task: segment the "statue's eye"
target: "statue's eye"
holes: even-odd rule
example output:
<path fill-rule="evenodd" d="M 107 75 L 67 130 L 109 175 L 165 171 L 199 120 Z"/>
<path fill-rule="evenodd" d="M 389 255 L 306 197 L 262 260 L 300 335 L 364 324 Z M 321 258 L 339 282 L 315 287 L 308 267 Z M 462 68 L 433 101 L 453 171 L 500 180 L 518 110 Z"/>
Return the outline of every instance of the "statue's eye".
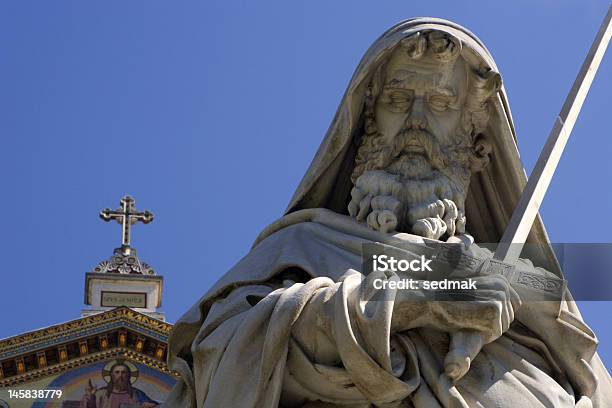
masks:
<path fill-rule="evenodd" d="M 435 111 L 442 112 L 447 110 L 450 104 L 450 97 L 449 97 L 445 95 L 433 95 L 429 97 L 428 102 L 431 109 Z"/>
<path fill-rule="evenodd" d="M 387 103 L 390 109 L 394 111 L 398 111 L 403 112 L 407 111 L 410 107 L 412 103 L 413 99 L 412 92 L 408 91 L 392 91 L 387 94 Z"/>

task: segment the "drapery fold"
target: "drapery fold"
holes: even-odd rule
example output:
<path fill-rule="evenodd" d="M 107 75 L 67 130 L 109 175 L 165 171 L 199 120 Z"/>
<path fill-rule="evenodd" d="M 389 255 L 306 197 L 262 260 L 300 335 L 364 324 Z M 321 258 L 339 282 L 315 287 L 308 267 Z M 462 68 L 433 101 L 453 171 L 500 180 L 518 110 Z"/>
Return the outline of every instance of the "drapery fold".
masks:
<path fill-rule="evenodd" d="M 596 342 L 587 327 L 571 310 L 573 305 L 568 301 L 559 313 L 565 320 L 543 319 L 536 331 L 541 331 L 552 325 L 574 320 L 576 336 L 583 332 L 581 342 L 540 338 L 530 327 L 515 322 L 508 333 L 483 348 L 467 375 L 454 386 L 440 381 L 444 356 L 448 349 L 448 334 L 425 328 L 396 333 L 390 331 L 393 295 L 389 291 L 387 302 L 363 303 L 360 298 L 361 245 L 377 241 L 391 245 L 399 239 L 423 243 L 422 238 L 406 234 L 373 236 L 356 223 L 352 229 L 349 218 L 327 212 L 308 221 L 286 225 L 264 239 L 175 325 L 170 342 L 170 367 L 180 373 L 182 378 L 164 405 L 171 407 L 236 407 L 317 406 L 313 403 L 349 407 L 386 406 L 440 407 L 490 405 L 502 395 L 513 395 L 517 406 L 537 406 L 574 407 L 577 397 L 592 398 L 594 407 L 603 407 L 610 390 L 609 376 L 593 352 Z M 585 397 L 570 385 L 578 382 L 574 376 L 582 371 L 567 372 L 552 360 L 559 351 L 568 352 L 586 362 L 585 369 L 592 375 L 579 378 L 594 394 Z M 327 361 L 316 356 L 316 343 L 304 338 L 304 331 L 296 331 L 296 322 L 302 318 L 312 322 L 312 335 L 333 343 L 338 355 L 337 361 Z M 315 310 L 325 310 L 326 322 L 316 316 Z M 297 278 L 300 274 L 288 276 L 290 270 L 301 270 L 303 282 Z M 589 379 L 599 377 L 601 386 Z M 326 302 L 323 308 L 315 307 L 318 302 Z"/>

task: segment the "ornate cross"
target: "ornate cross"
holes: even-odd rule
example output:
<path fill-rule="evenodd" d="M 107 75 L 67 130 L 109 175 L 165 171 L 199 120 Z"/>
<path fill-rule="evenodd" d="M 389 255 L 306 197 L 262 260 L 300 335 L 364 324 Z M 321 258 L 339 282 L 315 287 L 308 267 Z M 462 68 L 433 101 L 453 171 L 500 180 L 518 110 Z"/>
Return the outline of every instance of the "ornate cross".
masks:
<path fill-rule="evenodd" d="M 131 226 L 139 221 L 145 224 L 147 224 L 153 221 L 154 215 L 149 211 L 137 212 L 135 208 L 135 200 L 131 197 L 126 195 L 120 200 L 121 207 L 115 211 L 108 208 L 104 209 L 100 212 L 100 217 L 105 221 L 115 220 L 122 225 L 122 247 L 129 247 L 130 243 Z"/>

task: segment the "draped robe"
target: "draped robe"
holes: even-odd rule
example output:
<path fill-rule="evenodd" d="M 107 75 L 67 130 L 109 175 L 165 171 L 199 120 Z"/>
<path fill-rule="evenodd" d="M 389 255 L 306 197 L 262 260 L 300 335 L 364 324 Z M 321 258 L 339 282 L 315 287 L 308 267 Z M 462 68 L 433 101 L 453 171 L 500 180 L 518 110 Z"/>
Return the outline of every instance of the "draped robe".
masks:
<path fill-rule="evenodd" d="M 393 300 L 365 306 L 354 293 L 360 291 L 363 243 L 380 242 L 392 245 L 400 240 L 416 243 L 423 242 L 422 238 L 407 234 L 388 235 L 374 232 L 346 217 L 327 210 L 307 210 L 280 224 L 232 269 L 176 324 L 170 340 L 171 366 L 183 377 L 164 406 L 197 407 L 371 407 L 574 407 L 580 399 L 582 407 L 605 407 L 612 389 L 610 379 L 595 353 L 596 338 L 567 301 L 560 303 L 552 315 L 546 309 L 533 328 L 517 320 L 502 337 L 484 346 L 464 378 L 453 385 L 442 377 L 444 357 L 448 350 L 448 336 L 445 332 L 422 328 L 392 333 L 389 323 L 393 309 Z M 570 338 L 542 341 L 541 335 L 555 329 L 554 325 L 571 326 Z M 572 367 L 574 360 L 584 362 L 582 367 Z M 547 273 L 524 263 L 536 273 Z"/>

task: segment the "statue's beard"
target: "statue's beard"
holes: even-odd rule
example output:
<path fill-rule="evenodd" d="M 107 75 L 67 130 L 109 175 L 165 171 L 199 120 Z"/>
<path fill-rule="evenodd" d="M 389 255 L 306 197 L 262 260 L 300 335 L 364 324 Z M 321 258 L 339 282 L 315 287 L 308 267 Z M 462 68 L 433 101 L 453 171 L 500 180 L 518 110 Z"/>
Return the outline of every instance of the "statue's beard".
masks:
<path fill-rule="evenodd" d="M 428 131 L 414 129 L 407 129 L 398 133 L 392 144 L 375 152 L 377 166 L 366 166 L 366 171 L 357 178 L 349 207 L 349 213 L 354 216 L 360 213 L 370 227 L 389 233 L 389 227 L 393 226 L 392 230 L 411 233 L 434 239 L 438 239 L 464 233 L 466 220 L 464 207 L 469 183 L 469 167 L 466 160 L 461 160 L 461 154 L 454 155 L 452 149 L 443 149 Z M 360 210 L 368 201 L 370 197 L 369 212 L 365 218 Z"/>
<path fill-rule="evenodd" d="M 440 147 L 434 137 L 424 130 L 408 129 L 400 132 L 395 136 L 392 149 L 383 149 L 382 154 L 388 156 L 381 159 L 384 164 L 383 169 L 407 179 L 419 180 L 433 178 L 435 170 L 439 170 L 445 166 Z"/>

